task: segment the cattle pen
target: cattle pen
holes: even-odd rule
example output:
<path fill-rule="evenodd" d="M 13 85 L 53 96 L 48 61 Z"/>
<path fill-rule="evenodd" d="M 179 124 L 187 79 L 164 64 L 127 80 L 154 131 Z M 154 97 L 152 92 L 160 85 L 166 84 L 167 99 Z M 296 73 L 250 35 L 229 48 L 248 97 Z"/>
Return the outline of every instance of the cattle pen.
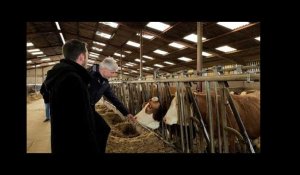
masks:
<path fill-rule="evenodd" d="M 223 153 L 228 153 L 234 151 L 229 147 L 235 144 L 234 152 L 244 152 L 255 153 L 251 139 L 249 137 L 244 124 L 238 111 L 235 103 L 230 94 L 230 88 L 227 82 L 242 82 L 249 83 L 259 82 L 260 78 L 259 74 L 222 75 L 205 77 L 201 76 L 192 77 L 182 74 L 181 76 L 174 78 L 157 77 L 151 80 L 114 81 L 110 82 L 117 95 L 127 106 L 131 113 L 135 114 L 142 110 L 142 104 L 147 103 L 150 98 L 154 96 L 158 97 L 160 105 L 160 112 L 152 115 L 160 122 L 159 128 L 150 131 L 155 132 L 156 136 L 163 139 L 166 143 L 171 144 L 180 152 L 189 153 L 199 153 L 203 152 L 212 153 L 216 152 Z M 170 105 L 173 96 L 170 91 L 170 87 L 176 88 L 177 100 L 178 123 L 173 125 L 169 125 L 164 122 L 162 118 L 166 113 Z M 200 81 L 203 85 L 206 94 L 207 102 L 206 108 L 207 108 L 208 119 L 204 119 L 200 111 L 199 106 L 195 97 L 197 85 Z M 234 128 L 226 123 L 226 106 L 229 106 L 237 123 L 238 128 Z M 212 99 L 219 95 L 221 100 Z M 223 104 L 225 105 L 218 105 L 218 102 Z M 213 125 L 217 128 L 215 132 Z M 215 94 L 214 96 L 207 94 Z"/>

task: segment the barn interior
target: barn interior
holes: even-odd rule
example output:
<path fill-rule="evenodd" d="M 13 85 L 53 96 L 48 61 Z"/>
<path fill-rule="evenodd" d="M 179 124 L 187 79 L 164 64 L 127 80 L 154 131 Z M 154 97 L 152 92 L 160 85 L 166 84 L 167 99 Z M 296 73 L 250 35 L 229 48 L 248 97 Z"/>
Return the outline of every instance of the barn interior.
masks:
<path fill-rule="evenodd" d="M 146 84 L 162 83 L 167 79 L 172 80 L 168 86 L 179 87 L 176 82 L 192 81 L 190 82 L 204 81 L 203 77 L 214 79 L 222 73 L 229 84 L 230 90 L 239 95 L 242 91 L 253 90 L 260 91 L 260 22 L 72 22 L 27 22 L 26 32 L 27 74 L 27 153 L 51 153 L 50 138 L 50 122 L 43 122 L 45 117 L 43 100 L 39 90 L 49 71 L 64 58 L 62 51 L 63 44 L 70 39 L 78 39 L 87 43 L 89 55 L 88 67 L 100 63 L 105 57 L 114 57 L 119 67 L 117 75 L 110 79 L 111 85 L 122 102 L 136 115 L 142 108 L 142 104 L 134 109 L 130 103 L 141 104 L 150 99 L 151 93 L 146 94 L 147 99 L 135 99 L 132 94 L 118 91 L 119 85 L 125 82 L 139 81 Z M 130 130 L 131 124 L 124 120 L 124 116 L 117 111 L 114 106 L 103 99 L 99 101 L 97 109 L 100 114 L 105 115 L 105 119 L 113 129 L 108 140 L 107 153 L 147 153 L 206 152 L 199 148 L 193 149 L 182 148 L 182 144 L 177 145 L 165 139 L 161 131 L 155 132 L 148 128 L 135 124 Z M 128 85 L 125 89 L 133 88 L 137 91 L 138 87 Z M 207 85 L 203 82 L 200 89 L 206 89 Z M 198 84 L 192 83 L 191 87 L 195 89 Z"/>

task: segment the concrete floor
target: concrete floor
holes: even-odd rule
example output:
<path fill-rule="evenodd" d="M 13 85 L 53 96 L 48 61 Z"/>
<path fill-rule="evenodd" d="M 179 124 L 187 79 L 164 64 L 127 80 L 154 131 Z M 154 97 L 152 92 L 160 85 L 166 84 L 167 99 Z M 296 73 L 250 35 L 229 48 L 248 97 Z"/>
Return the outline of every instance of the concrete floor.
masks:
<path fill-rule="evenodd" d="M 51 153 L 50 130 L 50 121 L 48 122 L 43 122 L 45 119 L 45 108 L 43 99 L 42 98 L 40 99 L 32 102 L 28 104 L 27 105 L 27 153 Z"/>

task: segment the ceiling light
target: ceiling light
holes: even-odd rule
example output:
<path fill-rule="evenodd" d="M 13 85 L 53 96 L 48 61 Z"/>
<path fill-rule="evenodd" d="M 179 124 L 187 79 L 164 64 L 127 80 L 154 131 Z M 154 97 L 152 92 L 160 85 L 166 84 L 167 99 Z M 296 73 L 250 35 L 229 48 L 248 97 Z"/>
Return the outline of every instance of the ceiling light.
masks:
<path fill-rule="evenodd" d="M 151 39 L 155 37 L 154 36 L 146 34 L 143 34 L 142 37 L 147 39 Z M 140 33 L 137 33 L 137 36 L 140 36 Z"/>
<path fill-rule="evenodd" d="M 204 52 L 203 50 L 202 55 L 208 57 L 213 55 L 207 52 Z"/>
<path fill-rule="evenodd" d="M 190 58 L 185 57 L 181 57 L 177 59 L 183 61 L 187 62 L 194 61 Z"/>
<path fill-rule="evenodd" d="M 64 44 L 65 44 L 65 40 L 62 33 L 60 31 L 59 35 L 60 34 L 61 39 L 63 43 Z"/>
<path fill-rule="evenodd" d="M 94 52 L 89 52 L 89 55 L 92 55 L 99 56 L 99 54 Z"/>
<path fill-rule="evenodd" d="M 129 41 L 125 44 L 136 47 L 140 47 L 140 44 L 132 41 Z"/>
<path fill-rule="evenodd" d="M 115 56 L 121 57 L 121 54 L 117 53 L 114 53 Z M 122 57 L 125 57 L 125 55 L 122 55 Z"/>
<path fill-rule="evenodd" d="M 27 47 L 33 46 L 33 43 L 31 42 L 27 42 Z"/>
<path fill-rule="evenodd" d="M 163 65 L 159 64 L 154 64 L 154 66 L 162 68 L 163 67 L 165 67 Z"/>
<path fill-rule="evenodd" d="M 100 52 L 104 50 L 102 49 L 100 49 L 96 47 L 92 47 L 92 49 Z"/>
<path fill-rule="evenodd" d="M 158 49 L 152 52 L 159 54 L 164 55 L 170 54 L 168 52 L 161 50 Z"/>
<path fill-rule="evenodd" d="M 39 52 L 33 52 L 30 54 L 34 55 L 45 54 L 41 51 Z"/>
<path fill-rule="evenodd" d="M 48 58 L 44 58 L 40 60 L 42 61 L 50 61 L 51 59 L 47 57 Z"/>
<path fill-rule="evenodd" d="M 173 42 L 168 45 L 170 46 L 181 49 L 185 47 L 185 46 L 176 42 Z"/>
<path fill-rule="evenodd" d="M 96 35 L 100 35 L 98 36 L 108 39 L 112 38 L 111 37 L 111 35 L 109 34 L 97 31 L 96 34 Z"/>
<path fill-rule="evenodd" d="M 164 61 L 165 64 L 174 65 L 174 63 L 168 61 Z"/>
<path fill-rule="evenodd" d="M 55 22 L 56 26 L 58 30 L 62 30 L 61 29 L 58 22 Z"/>
<path fill-rule="evenodd" d="M 101 45 L 102 46 L 106 46 L 106 44 L 99 42 L 93 41 L 93 44 Z"/>
<path fill-rule="evenodd" d="M 163 31 L 170 27 L 170 25 L 160 22 L 150 22 L 145 26 L 161 31 Z"/>
<path fill-rule="evenodd" d="M 118 23 L 112 22 L 99 22 L 99 23 L 110 26 L 110 27 L 117 28 L 118 27 Z"/>
<path fill-rule="evenodd" d="M 197 43 L 197 35 L 193 33 L 192 34 L 185 36 L 184 39 L 187 40 L 191 41 L 195 43 Z M 204 37 L 202 37 L 202 41 L 205 41 L 207 39 Z"/>
<path fill-rule="evenodd" d="M 232 30 L 237 29 L 238 28 L 249 24 L 249 22 L 219 22 L 216 24 L 223 26 Z"/>
<path fill-rule="evenodd" d="M 30 52 L 39 52 L 41 50 L 39 49 L 31 49 L 26 51 Z"/>
<path fill-rule="evenodd" d="M 231 47 L 227 45 L 224 46 L 222 46 L 215 49 L 226 53 L 229 52 L 235 51 L 236 49 Z"/>
<path fill-rule="evenodd" d="M 154 58 L 146 55 L 143 55 L 143 57 L 150 60 L 154 60 Z"/>
<path fill-rule="evenodd" d="M 135 59 L 136 62 L 140 62 L 140 59 Z M 142 60 L 143 63 L 146 63 L 144 62 L 146 61 Z"/>

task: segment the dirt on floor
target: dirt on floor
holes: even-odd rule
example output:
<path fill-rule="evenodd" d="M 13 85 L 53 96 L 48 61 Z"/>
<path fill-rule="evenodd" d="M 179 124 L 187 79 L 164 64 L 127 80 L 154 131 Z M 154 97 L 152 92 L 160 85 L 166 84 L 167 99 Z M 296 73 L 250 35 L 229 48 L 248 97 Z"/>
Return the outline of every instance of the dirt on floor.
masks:
<path fill-rule="evenodd" d="M 168 145 L 155 135 L 155 133 L 143 128 L 136 123 L 131 122 L 124 120 L 118 115 L 114 113 L 105 106 L 103 105 L 97 105 L 96 108 L 97 112 L 101 115 L 111 128 L 111 131 L 107 143 L 106 152 L 109 153 L 176 153 L 177 151 L 172 147 Z"/>

